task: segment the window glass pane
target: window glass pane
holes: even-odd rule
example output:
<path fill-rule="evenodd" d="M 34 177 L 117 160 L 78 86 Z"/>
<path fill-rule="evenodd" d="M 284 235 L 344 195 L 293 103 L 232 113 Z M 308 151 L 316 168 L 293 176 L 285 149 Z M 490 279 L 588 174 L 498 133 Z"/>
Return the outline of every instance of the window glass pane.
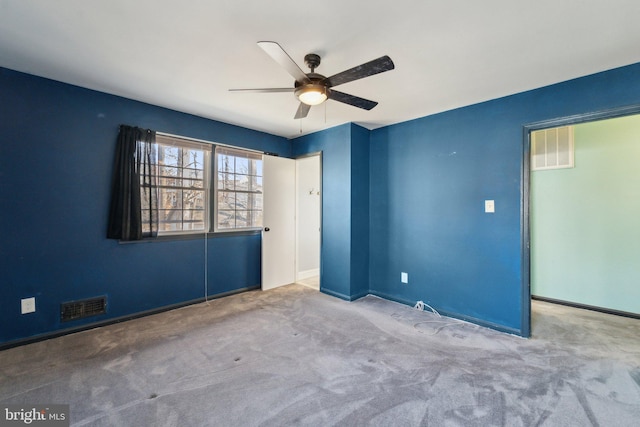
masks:
<path fill-rule="evenodd" d="M 182 185 L 186 188 L 203 188 L 204 182 L 203 180 L 199 180 L 183 179 L 182 181 Z"/>
<path fill-rule="evenodd" d="M 252 176 L 249 181 L 249 191 L 260 192 L 261 194 L 262 190 L 262 177 Z"/>
<path fill-rule="evenodd" d="M 232 192 L 228 192 L 220 191 L 218 194 L 218 210 L 231 210 L 235 209 L 235 197 L 236 193 Z"/>
<path fill-rule="evenodd" d="M 248 174 L 249 172 L 249 159 L 240 157 L 236 157 L 236 168 L 235 172 L 238 174 Z"/>
<path fill-rule="evenodd" d="M 159 208 L 163 209 L 182 208 L 182 190 L 169 188 L 161 188 L 159 194 Z"/>
<path fill-rule="evenodd" d="M 188 209 L 183 211 L 184 213 L 184 220 L 187 221 L 203 221 L 204 219 L 204 212 L 205 211 L 201 210 Z"/>
<path fill-rule="evenodd" d="M 204 209 L 204 191 L 200 190 L 183 190 L 183 200 L 182 205 L 183 209 Z"/>
<path fill-rule="evenodd" d="M 160 176 L 171 177 L 179 177 L 180 175 L 180 169 L 176 167 L 170 166 L 159 166 L 158 169 L 158 173 Z"/>
<path fill-rule="evenodd" d="M 224 229 L 235 228 L 235 210 L 222 210 L 218 209 L 218 218 L 217 220 L 218 224 L 218 228 Z"/>
<path fill-rule="evenodd" d="M 204 165 L 204 152 L 200 150 L 190 149 L 183 149 L 183 160 L 182 158 L 184 168 L 203 169 Z"/>
<path fill-rule="evenodd" d="M 177 231 L 182 229 L 182 210 L 164 209 L 159 209 L 159 230 L 164 231 Z"/>
<path fill-rule="evenodd" d="M 237 210 L 236 213 L 236 227 L 239 228 L 243 227 L 247 227 L 251 224 L 249 224 L 250 218 L 250 213 L 249 211 L 241 210 Z"/>
<path fill-rule="evenodd" d="M 181 150 L 179 147 L 159 145 L 158 150 L 158 161 L 160 165 L 180 166 Z"/>
<path fill-rule="evenodd" d="M 184 222 L 184 229 L 194 231 L 199 230 L 203 230 L 205 226 L 204 218 L 204 211 L 200 210 L 185 210 L 184 213 L 183 224 Z"/>
<path fill-rule="evenodd" d="M 249 209 L 254 210 L 262 210 L 262 194 L 250 194 L 249 201 Z"/>
<path fill-rule="evenodd" d="M 219 173 L 218 176 L 218 186 L 217 188 L 221 190 L 233 190 L 235 189 L 234 184 L 234 176 L 233 174 L 223 173 Z"/>
<path fill-rule="evenodd" d="M 236 199 L 235 202 L 236 209 L 241 210 L 248 209 L 249 205 L 248 198 L 248 194 L 246 193 L 236 193 L 235 196 Z"/>
<path fill-rule="evenodd" d="M 262 227 L 263 223 L 263 214 L 262 210 L 257 211 L 253 210 L 255 211 L 251 211 L 251 222 L 252 220 L 251 226 L 254 227 Z"/>
<path fill-rule="evenodd" d="M 218 161 L 217 170 L 220 172 L 231 172 L 231 173 L 235 172 L 235 161 L 234 163 L 235 158 L 233 156 L 227 155 L 218 155 Z"/>
<path fill-rule="evenodd" d="M 202 222 L 185 222 L 183 228 L 184 231 L 199 231 L 204 230 L 204 223 Z"/>
<path fill-rule="evenodd" d="M 143 232 L 150 232 L 150 225 L 149 227 L 150 219 L 150 210 L 148 209 L 142 209 L 141 214 L 142 221 L 143 223 L 143 227 L 142 225 Z"/>
<path fill-rule="evenodd" d="M 236 190 L 245 191 L 249 190 L 249 176 L 245 175 L 236 175 Z"/>
<path fill-rule="evenodd" d="M 262 176 L 262 160 L 252 159 L 250 161 L 251 168 L 250 166 L 250 174 L 253 175 Z"/>
<path fill-rule="evenodd" d="M 184 178 L 197 179 L 202 180 L 204 176 L 203 169 L 198 169 L 186 168 L 184 169 L 183 170 L 183 176 Z"/>
<path fill-rule="evenodd" d="M 176 178 L 172 177 L 171 178 L 167 177 L 161 177 L 159 178 L 158 179 L 158 185 L 160 186 L 181 187 L 183 182 L 180 178 Z"/>
<path fill-rule="evenodd" d="M 149 210 L 150 208 L 149 197 L 148 192 L 144 191 L 144 189 L 141 189 L 141 208 L 144 212 L 144 210 Z M 144 218 L 143 216 L 143 220 L 144 222 Z"/>

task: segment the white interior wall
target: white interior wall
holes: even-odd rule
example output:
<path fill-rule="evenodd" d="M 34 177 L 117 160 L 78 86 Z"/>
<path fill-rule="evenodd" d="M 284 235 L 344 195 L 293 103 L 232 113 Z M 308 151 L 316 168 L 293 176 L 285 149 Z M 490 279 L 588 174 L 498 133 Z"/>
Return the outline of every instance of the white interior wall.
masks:
<path fill-rule="evenodd" d="M 297 280 L 302 280 L 319 275 L 320 259 L 321 195 L 321 184 L 320 155 L 297 159 L 296 164 L 296 238 Z"/>

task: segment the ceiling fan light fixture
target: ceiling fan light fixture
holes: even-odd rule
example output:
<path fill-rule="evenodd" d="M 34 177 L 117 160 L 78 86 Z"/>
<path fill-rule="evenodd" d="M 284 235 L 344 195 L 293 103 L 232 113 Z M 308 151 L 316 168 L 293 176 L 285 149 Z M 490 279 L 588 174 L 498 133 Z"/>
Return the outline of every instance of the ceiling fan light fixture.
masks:
<path fill-rule="evenodd" d="M 300 87 L 295 91 L 295 94 L 302 103 L 312 106 L 321 104 L 326 100 L 328 96 L 326 87 L 322 85 L 316 84 L 308 84 Z"/>

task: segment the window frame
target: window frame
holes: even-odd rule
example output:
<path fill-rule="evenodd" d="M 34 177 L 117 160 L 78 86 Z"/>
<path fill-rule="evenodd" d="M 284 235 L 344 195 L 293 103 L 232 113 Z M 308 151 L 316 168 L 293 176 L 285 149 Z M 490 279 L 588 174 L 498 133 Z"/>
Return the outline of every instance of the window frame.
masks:
<path fill-rule="evenodd" d="M 211 214 L 211 231 L 215 233 L 227 233 L 253 231 L 262 230 L 263 225 L 262 221 L 257 225 L 242 227 L 237 226 L 228 228 L 220 227 L 218 219 L 220 209 L 219 198 L 219 192 L 232 192 L 236 194 L 247 194 L 249 199 L 253 195 L 259 195 L 263 196 L 263 178 L 264 174 L 263 165 L 263 153 L 261 152 L 223 145 L 215 145 L 212 155 L 212 183 L 211 187 L 212 191 L 211 199 L 213 202 L 213 208 Z M 235 169 L 235 164 L 233 172 L 225 171 L 234 175 L 245 175 L 248 177 L 253 177 L 260 178 L 260 186 L 261 190 L 253 191 L 251 189 L 243 190 L 219 188 L 219 175 L 226 172 L 219 170 L 219 163 L 218 156 L 226 154 L 238 158 L 247 158 L 250 162 L 252 159 L 261 162 L 261 174 L 251 174 L 251 170 L 248 170 L 246 174 L 239 174 Z M 264 210 L 264 199 L 262 199 L 261 208 L 259 209 L 261 218 Z M 257 211 L 255 209 L 246 209 L 247 212 Z"/>
<path fill-rule="evenodd" d="M 193 138 L 160 132 L 156 132 L 156 152 L 155 165 L 158 169 L 155 174 L 157 179 L 155 189 L 159 196 L 161 192 L 159 156 L 160 145 L 178 146 L 182 148 L 193 148 L 204 152 L 203 178 L 204 228 L 197 230 L 173 230 L 169 231 L 160 229 L 162 223 L 159 217 L 158 232 L 154 238 L 146 237 L 142 241 L 182 240 L 195 238 L 204 234 L 213 237 L 217 236 L 221 237 L 228 234 L 243 235 L 252 235 L 262 230 L 262 224 L 248 227 L 219 228 L 217 222 L 218 207 L 217 192 L 218 178 L 216 149 L 223 149 L 245 155 L 240 157 L 253 158 L 263 163 L 264 151 L 255 150 Z M 158 215 L 160 215 L 162 199 L 158 197 Z M 264 173 L 262 169 L 262 175 L 248 175 L 263 177 Z M 263 201 L 260 211 L 264 211 Z M 262 190 L 255 194 L 264 194 Z"/>
<path fill-rule="evenodd" d="M 185 138 L 179 136 L 157 133 L 156 138 L 156 143 L 158 146 L 158 156 L 156 160 L 157 174 L 157 182 L 156 187 L 159 194 L 158 200 L 158 236 L 175 236 L 207 233 L 210 229 L 211 193 L 210 195 L 211 179 L 211 159 L 213 148 L 210 143 L 195 141 Z M 203 228 L 194 230 L 161 230 L 162 222 L 160 213 L 163 209 L 160 205 L 162 201 L 161 193 L 163 188 L 176 188 L 183 191 L 189 187 L 181 186 L 173 186 L 161 185 L 160 181 L 163 177 L 160 172 L 161 167 L 160 162 L 160 145 L 177 147 L 181 149 L 188 149 L 202 151 L 203 155 L 202 179 L 203 205 Z M 182 218 L 184 221 L 184 205 L 180 209 L 182 212 Z M 184 172 L 185 166 L 178 166 Z M 193 179 L 191 178 L 184 178 L 184 174 L 181 179 Z"/>

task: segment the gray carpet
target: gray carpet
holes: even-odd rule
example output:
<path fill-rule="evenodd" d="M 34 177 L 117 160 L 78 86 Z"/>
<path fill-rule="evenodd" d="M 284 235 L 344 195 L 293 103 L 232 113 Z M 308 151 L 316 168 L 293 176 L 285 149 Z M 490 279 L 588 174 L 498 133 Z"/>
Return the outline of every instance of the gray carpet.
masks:
<path fill-rule="evenodd" d="M 378 426 L 640 426 L 640 321 L 538 302 L 533 302 L 533 339 L 526 340 L 369 296 L 350 304 L 296 284 L 265 292 L 250 292 L 126 322 L 0 352 L 0 403 L 70 403 L 72 426 L 278 426 L 286 425 L 341 426 L 373 425 Z"/>

